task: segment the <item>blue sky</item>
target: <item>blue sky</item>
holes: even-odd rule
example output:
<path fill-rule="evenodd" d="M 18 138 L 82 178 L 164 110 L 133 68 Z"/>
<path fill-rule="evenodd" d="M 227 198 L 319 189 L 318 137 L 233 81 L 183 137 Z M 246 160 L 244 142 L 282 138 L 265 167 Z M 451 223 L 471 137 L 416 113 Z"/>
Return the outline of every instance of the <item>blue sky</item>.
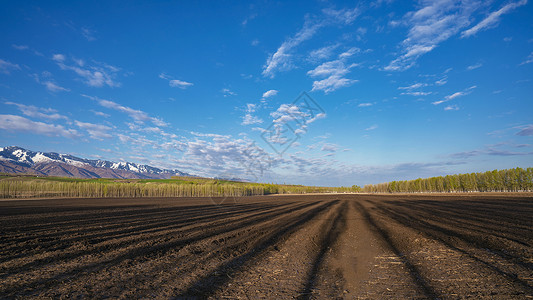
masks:
<path fill-rule="evenodd" d="M 0 146 L 17 145 L 33 150 L 66 153 L 89 158 L 136 162 L 208 176 L 235 176 L 256 181 L 315 185 L 346 186 L 448 174 L 533 166 L 533 4 L 525 0 L 501 1 L 440 1 L 364 1 L 354 2 L 306 1 L 241 3 L 237 2 L 185 3 L 170 1 L 87 2 L 75 1 L 3 1 L 0 5 L 0 42 Z"/>

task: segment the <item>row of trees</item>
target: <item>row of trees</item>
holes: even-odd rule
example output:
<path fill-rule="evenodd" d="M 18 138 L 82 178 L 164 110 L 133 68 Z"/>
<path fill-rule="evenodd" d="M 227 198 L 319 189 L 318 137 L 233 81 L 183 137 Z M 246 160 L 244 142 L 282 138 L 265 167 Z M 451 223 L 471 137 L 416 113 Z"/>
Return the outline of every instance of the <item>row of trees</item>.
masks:
<path fill-rule="evenodd" d="M 22 178 L 7 178 L 0 181 L 0 198 L 58 197 L 186 197 L 234 196 L 245 196 L 275 194 L 329 193 L 334 192 L 353 192 L 352 188 L 342 187 L 331 188 L 294 185 L 284 185 L 238 182 L 205 180 L 191 181 L 185 181 L 177 180 L 173 182 L 169 181 L 151 182 L 129 182 L 95 181 L 80 179 L 76 180 L 52 178 L 38 178 L 34 179 Z"/>
<path fill-rule="evenodd" d="M 362 191 L 372 193 L 405 193 L 428 192 L 504 192 L 533 191 L 533 168 L 513 168 L 515 169 L 498 170 L 476 173 L 451 175 L 404 181 L 394 181 L 385 183 L 365 185 Z"/>

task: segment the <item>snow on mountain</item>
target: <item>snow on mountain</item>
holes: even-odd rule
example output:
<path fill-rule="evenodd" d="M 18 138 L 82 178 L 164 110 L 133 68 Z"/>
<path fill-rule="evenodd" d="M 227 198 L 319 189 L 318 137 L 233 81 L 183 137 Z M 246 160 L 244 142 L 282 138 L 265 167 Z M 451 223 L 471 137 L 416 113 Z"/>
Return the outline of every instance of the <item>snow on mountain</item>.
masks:
<path fill-rule="evenodd" d="M 152 178 L 156 178 L 169 177 L 173 175 L 184 176 L 190 176 L 189 174 L 176 170 L 161 169 L 147 165 L 143 165 L 129 162 L 114 162 L 103 160 L 93 160 L 85 159 L 66 154 L 60 154 L 52 152 L 36 152 L 15 146 L 0 147 L 0 160 L 10 162 L 28 168 L 34 168 L 38 166 L 42 170 L 42 165 L 55 163 L 64 164 L 78 168 L 88 168 L 105 169 L 118 172 L 110 172 L 114 178 L 116 174 L 123 174 L 123 172 L 130 172 L 142 175 L 141 177 Z"/>

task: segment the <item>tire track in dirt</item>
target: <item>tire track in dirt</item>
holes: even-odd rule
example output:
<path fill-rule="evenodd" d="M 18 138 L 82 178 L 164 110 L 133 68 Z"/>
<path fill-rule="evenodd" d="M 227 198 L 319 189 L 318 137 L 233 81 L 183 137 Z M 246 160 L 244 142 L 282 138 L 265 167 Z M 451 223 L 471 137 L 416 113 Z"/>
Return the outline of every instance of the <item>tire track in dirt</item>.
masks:
<path fill-rule="evenodd" d="M 80 232 L 80 227 L 74 232 L 66 230 L 55 230 L 58 236 L 67 234 L 71 235 L 75 232 L 75 237 L 65 239 L 61 239 L 61 245 L 58 246 L 57 239 L 53 239 L 47 242 L 43 242 L 43 237 L 28 237 L 25 242 L 36 238 L 41 252 L 43 248 L 48 252 L 58 250 L 63 250 L 66 244 L 74 243 L 79 241 L 86 240 L 91 244 L 95 244 L 113 238 L 115 239 L 133 234 L 156 232 L 163 231 L 167 229 L 176 228 L 215 218 L 220 218 L 236 216 L 249 213 L 255 211 L 266 211 L 283 207 L 291 204 L 282 204 L 274 207 L 260 208 L 249 207 L 245 209 L 226 211 L 221 211 L 205 215 L 191 217 L 191 215 L 182 215 L 165 218 L 155 221 L 151 219 L 136 222 L 136 227 L 132 223 L 118 224 L 114 224 L 112 229 L 103 225 L 93 225 L 97 228 L 100 228 L 100 232 L 92 234 L 93 230 L 89 230 L 86 232 Z M 16 244 L 11 244 L 5 243 L 6 247 L 3 248 L 0 253 L 5 252 L 14 252 L 10 249 L 20 247 Z M 7 259 L 12 259 L 23 255 L 26 256 L 31 253 L 25 253 L 23 254 L 17 254 L 13 256 L 7 256 L 0 261 L 0 263 Z"/>
<path fill-rule="evenodd" d="M 402 206 L 398 207 L 392 205 L 392 207 L 380 209 L 387 210 L 388 213 L 404 219 L 404 221 L 421 224 L 420 226 L 432 228 L 438 231 L 445 232 L 447 237 L 456 237 L 475 245 L 479 248 L 487 248 L 497 253 L 504 259 L 510 259 L 526 268 L 533 269 L 533 264 L 529 263 L 520 257 L 527 258 L 527 253 L 523 251 L 531 247 L 530 241 L 533 237 L 533 230 L 520 230 L 515 228 L 514 232 L 508 233 L 512 230 L 502 230 L 502 224 L 498 228 L 490 226 L 486 229 L 480 222 L 476 223 L 468 219 L 462 220 L 450 216 L 444 212 L 435 211 L 430 208 L 419 209 L 415 210 L 406 208 Z"/>
<path fill-rule="evenodd" d="M 514 285 L 513 290 L 517 291 L 518 295 L 529 294 L 533 295 L 532 277 L 533 273 L 528 263 L 524 263 L 520 258 L 515 257 L 511 257 L 505 253 L 498 250 L 484 247 L 491 247 L 487 244 L 483 244 L 460 235 L 453 231 L 439 226 L 433 225 L 426 221 L 410 219 L 393 211 L 384 208 L 380 208 L 389 218 L 396 221 L 400 224 L 420 232 L 428 238 L 441 244 L 452 251 L 457 252 L 472 261 L 476 268 L 483 270 L 493 281 L 507 282 Z M 507 263 L 502 263 L 503 259 Z M 468 276 L 465 271 L 464 276 Z M 495 279 L 502 276 L 503 278 Z"/>
<path fill-rule="evenodd" d="M 0 298 L 185 298 L 190 297 L 220 299 L 226 298 L 317 299 L 451 298 L 524 299 L 533 295 L 533 199 L 527 197 L 471 195 L 325 195 L 246 197 L 225 206 L 208 205 L 209 199 L 152 200 L 132 199 L 93 199 L 21 201 L 4 201 L 0 205 Z"/>
<path fill-rule="evenodd" d="M 332 208 L 331 207 L 339 205 L 339 201 L 329 201 L 321 206 L 297 216 L 291 221 L 280 226 L 276 226 L 276 230 L 272 233 L 266 236 L 256 243 L 250 252 L 246 252 L 221 265 L 214 273 L 219 273 L 226 274 L 242 268 L 247 263 L 252 264 L 254 259 L 261 256 L 266 249 L 279 243 L 295 232 L 296 232 L 319 214 Z M 186 297 L 193 296 L 208 297 L 213 295 L 217 289 L 224 285 L 228 280 L 224 277 L 214 277 L 209 274 L 194 283 L 181 294 L 177 297 Z"/>
<path fill-rule="evenodd" d="M 14 236 L 13 241 L 18 242 L 30 239 L 36 236 L 43 237 L 53 237 L 53 235 L 42 235 L 61 226 L 63 230 L 55 236 L 63 234 L 77 233 L 82 226 L 85 234 L 92 231 L 101 231 L 104 227 L 105 229 L 122 228 L 127 225 L 132 226 L 136 224 L 141 224 L 151 220 L 163 221 L 167 218 L 180 218 L 184 219 L 193 216 L 197 216 L 200 211 L 204 217 L 215 214 L 219 214 L 224 208 L 220 206 L 210 206 L 196 209 L 178 208 L 174 208 L 156 209 L 160 211 L 153 212 L 153 209 L 143 209 L 132 212 L 125 216 L 117 217 L 105 217 L 82 219 L 77 218 L 75 222 L 61 222 L 46 224 L 42 226 L 37 226 L 37 230 L 33 230 L 18 224 L 14 225 L 18 230 L 14 230 L 6 226 L 1 230 Z M 106 214 L 115 214 L 113 211 L 104 210 L 102 211 L 96 211 L 93 213 L 99 215 Z M 15 239 L 17 231 L 24 232 L 24 238 L 19 240 Z M 240 208 L 244 209 L 251 209 L 244 205 L 232 207 L 233 213 Z M 255 209 L 262 209 L 259 205 L 252 208 Z M 5 242 L 11 242 L 6 236 Z M 270 206 L 274 207 L 274 205 L 269 205 L 264 207 Z"/>
<path fill-rule="evenodd" d="M 346 222 L 348 206 L 349 206 L 347 202 L 343 200 L 343 204 L 338 209 L 333 218 L 328 218 L 326 223 L 322 226 L 318 236 L 319 245 L 317 253 L 312 262 L 312 266 L 305 281 L 306 282 L 304 287 L 299 294 L 299 299 L 311 299 L 314 293 L 318 283 L 319 273 L 323 267 L 324 262 L 328 250 L 332 250 L 332 248 L 341 234 L 346 230 Z"/>
<path fill-rule="evenodd" d="M 305 287 L 312 273 L 313 263 L 317 261 L 317 256 L 323 241 L 335 219 L 339 216 L 341 207 L 345 207 L 344 203 L 329 207 L 328 211 L 323 211 L 299 228 L 253 259 L 231 274 L 231 279 L 209 296 L 213 299 L 232 298 L 241 298 L 245 299 L 251 297 L 284 299 L 293 298 L 302 294 L 301 292 Z"/>
<path fill-rule="evenodd" d="M 141 239 L 145 241 L 166 235 L 173 230 L 181 230 L 182 235 L 191 232 L 182 230 L 188 226 L 195 228 L 200 228 L 207 225 L 216 225 L 217 223 L 230 221 L 234 217 L 242 219 L 268 213 L 275 213 L 274 209 L 281 209 L 284 207 L 290 207 L 291 203 L 273 209 L 261 210 L 254 215 L 255 209 L 244 211 L 240 210 L 229 214 L 215 214 L 210 216 L 191 219 L 186 219 L 185 223 L 182 217 L 176 217 L 176 219 L 166 223 L 164 225 L 151 222 L 149 226 L 140 226 L 139 230 L 127 231 L 135 235 L 123 235 L 123 238 L 103 232 L 99 235 L 98 239 L 84 236 L 80 236 L 75 239 L 67 239 L 61 240 L 61 244 L 58 248 L 63 251 L 56 254 L 53 248 L 46 249 L 40 239 L 35 242 L 39 244 L 38 252 L 42 251 L 44 247 L 47 255 L 39 258 L 42 261 L 72 259 L 82 255 L 86 255 L 89 250 L 74 249 L 74 253 L 70 253 L 64 248 L 73 242 L 80 240 L 85 241 L 90 251 L 108 251 L 112 248 L 124 247 L 134 243 Z M 32 262 L 30 257 L 25 257 L 26 264 L 19 267 L 25 269 L 32 265 L 39 264 L 39 262 Z M 17 264 L 17 260 L 12 259 L 11 264 Z M 0 270 L 5 267 L 5 264 L 0 264 Z M 205 224 L 197 221 L 206 221 L 211 223 Z M 26 256 L 30 253 L 25 253 Z M 109 242 L 115 242 L 110 244 Z M 217 219 L 222 218 L 222 220 Z"/>
<path fill-rule="evenodd" d="M 50 274 L 43 279 L 40 271 L 33 276 L 24 275 L 20 277 L 33 277 L 37 279 L 23 284 L 19 284 L 3 291 L 7 293 L 17 290 L 34 289 L 44 285 L 52 286 L 64 279 L 73 276 L 78 275 L 78 272 L 96 272 L 104 268 L 109 268 L 119 264 L 126 259 L 133 259 L 147 255 L 162 255 L 173 248 L 191 244 L 213 236 L 232 233 L 234 231 L 241 231 L 248 226 L 270 221 L 276 217 L 283 216 L 299 210 L 306 209 L 317 205 L 316 201 L 315 203 L 298 203 L 287 209 L 265 213 L 257 213 L 251 216 L 239 216 L 238 219 L 229 220 L 214 227 L 206 230 L 205 224 L 194 224 L 197 233 L 188 232 L 185 238 L 180 238 L 170 237 L 161 239 L 145 241 L 133 246 L 133 248 L 123 247 L 125 245 L 116 245 L 116 251 L 106 250 L 104 255 L 87 255 L 81 256 L 81 261 L 75 261 L 74 266 L 64 266 L 68 268 L 61 272 L 61 265 L 57 266 L 53 266 L 55 271 L 56 275 L 50 277 Z M 66 256 L 67 261 L 72 261 L 72 258 Z M 143 236 L 133 236 L 138 240 Z M 164 232 L 157 235 L 165 235 Z M 100 252 L 92 250 L 90 252 Z M 231 221 L 232 225 L 228 225 Z"/>
<path fill-rule="evenodd" d="M 378 235 L 381 240 L 385 242 L 388 248 L 399 258 L 401 263 L 405 266 L 412 280 L 423 294 L 425 298 L 435 299 L 440 298 L 440 295 L 422 274 L 418 266 L 417 266 L 410 261 L 408 257 L 404 255 L 404 251 L 399 247 L 401 247 L 386 229 L 381 225 L 383 224 L 377 222 L 374 216 L 372 216 L 365 205 L 358 202 L 354 202 L 356 207 L 361 213 L 367 225 Z"/>
<path fill-rule="evenodd" d="M 143 268 L 143 271 L 160 274 L 159 278 L 145 278 L 140 274 L 134 278 L 137 283 L 135 289 L 137 295 L 143 295 L 144 290 L 150 291 L 159 290 L 160 297 L 172 297 L 183 292 L 188 286 L 196 283 L 203 278 L 209 280 L 220 281 L 224 269 L 233 268 L 248 257 L 259 253 L 257 244 L 271 239 L 280 237 L 279 228 L 290 227 L 296 223 L 302 222 L 301 215 L 315 214 L 328 207 L 332 203 L 323 203 L 293 214 L 274 218 L 267 222 L 246 228 L 235 233 L 229 233 L 224 236 L 217 236 L 210 239 L 200 240 L 189 244 L 175 255 L 171 253 L 155 264 L 150 263 L 150 269 Z M 170 265 L 164 261 L 170 261 L 178 268 L 166 268 Z M 116 288 L 116 284 L 111 283 L 108 288 Z M 127 282 L 129 278 L 121 278 L 120 281 Z M 109 277 L 111 281 L 120 273 Z M 119 267 L 119 271 L 123 272 L 125 268 Z M 151 293 L 145 297 L 153 297 Z M 214 241 L 220 241 L 214 245 Z M 203 266 L 198 269 L 198 265 Z M 183 280 L 184 276 L 188 279 Z"/>

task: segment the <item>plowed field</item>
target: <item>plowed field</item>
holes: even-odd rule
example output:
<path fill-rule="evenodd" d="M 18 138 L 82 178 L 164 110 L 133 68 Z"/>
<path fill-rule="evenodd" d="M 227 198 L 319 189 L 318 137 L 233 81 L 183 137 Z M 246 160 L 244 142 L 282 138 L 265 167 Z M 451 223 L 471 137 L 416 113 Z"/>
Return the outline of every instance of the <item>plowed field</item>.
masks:
<path fill-rule="evenodd" d="M 69 199 L 0 201 L 0 298 L 140 298 L 287 299 L 344 298 L 348 299 L 425 298 L 454 299 L 460 298 L 511 299 L 533 298 L 533 199 L 530 195 L 476 194 L 447 196 L 411 195 L 325 195 L 248 197 L 232 199 L 189 198 L 171 199 Z"/>

